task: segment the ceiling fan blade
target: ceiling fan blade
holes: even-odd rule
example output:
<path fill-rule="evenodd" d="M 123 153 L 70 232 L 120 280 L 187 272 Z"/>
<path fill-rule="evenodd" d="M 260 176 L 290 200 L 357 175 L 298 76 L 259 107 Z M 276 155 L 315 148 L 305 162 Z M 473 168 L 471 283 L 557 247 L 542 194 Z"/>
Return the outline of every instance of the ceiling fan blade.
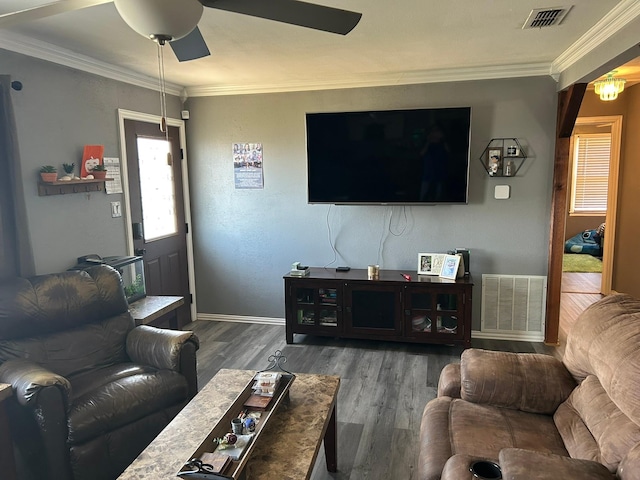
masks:
<path fill-rule="evenodd" d="M 169 44 L 180 62 L 192 60 L 204 57 L 210 55 L 210 52 L 197 25 L 188 35 L 178 40 L 171 41 Z"/>
<path fill-rule="evenodd" d="M 351 31 L 358 23 L 362 15 L 360 13 L 293 0 L 199 0 L 204 6 L 276 21 L 329 32 L 345 35 Z"/>
<path fill-rule="evenodd" d="M 44 18 L 62 13 L 81 9 L 111 2 L 113 0 L 64 0 L 21 10 L 0 15 L 0 27 L 7 27 L 38 19 Z"/>

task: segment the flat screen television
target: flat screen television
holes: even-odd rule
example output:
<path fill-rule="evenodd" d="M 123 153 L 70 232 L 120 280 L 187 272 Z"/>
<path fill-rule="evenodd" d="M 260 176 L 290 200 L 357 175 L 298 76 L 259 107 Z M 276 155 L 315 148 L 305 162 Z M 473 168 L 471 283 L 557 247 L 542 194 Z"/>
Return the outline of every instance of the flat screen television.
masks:
<path fill-rule="evenodd" d="M 307 167 L 308 179 L 308 203 L 348 204 L 465 204 L 468 200 L 470 129 L 471 107 L 454 108 L 424 108 L 420 109 L 306 114 Z"/>

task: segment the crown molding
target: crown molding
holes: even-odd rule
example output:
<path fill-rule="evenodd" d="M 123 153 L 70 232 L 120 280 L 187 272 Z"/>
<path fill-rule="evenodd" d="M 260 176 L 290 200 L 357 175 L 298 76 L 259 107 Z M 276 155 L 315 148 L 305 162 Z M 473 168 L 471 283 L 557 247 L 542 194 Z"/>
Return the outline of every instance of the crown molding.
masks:
<path fill-rule="evenodd" d="M 323 79 L 322 81 L 298 83 L 282 83 L 266 85 L 221 85 L 186 87 L 185 90 L 188 97 L 216 96 L 271 93 L 355 88 L 434 83 L 508 78 L 550 75 L 550 63 L 531 63 L 524 64 L 469 67 L 372 74 L 365 74 L 344 78 Z"/>
<path fill-rule="evenodd" d="M 186 87 L 171 83 L 166 84 L 166 93 L 183 98 L 201 96 L 214 96 L 273 93 L 386 86 L 508 78 L 551 75 L 550 63 L 529 63 L 527 64 L 516 64 L 454 68 L 414 71 L 383 72 L 376 74 L 367 74 L 329 79 L 314 82 L 262 84 L 209 85 Z M 106 63 L 87 56 L 18 34 L 0 32 L 0 42 L 4 49 L 115 80 L 157 91 L 159 90 L 157 79 Z"/>
<path fill-rule="evenodd" d="M 637 18 L 640 14 L 640 3 L 636 0 L 623 0 L 559 56 L 551 63 L 551 74 L 555 77 L 581 59 Z"/>
<path fill-rule="evenodd" d="M 450 82 L 549 75 L 557 82 L 562 72 L 580 60 L 640 16 L 640 2 L 636 0 L 623 0 L 551 63 L 538 63 L 454 68 L 442 69 L 355 75 L 349 78 L 340 77 L 328 78 L 313 82 L 293 83 L 284 82 L 267 85 L 256 84 L 252 85 L 209 85 L 186 87 L 172 83 L 166 83 L 167 93 L 185 98 L 189 96 L 212 96 L 320 90 L 446 82 Z M 160 90 L 157 79 L 86 56 L 37 40 L 19 34 L 0 31 L 0 46 L 4 49 L 115 80 L 156 91 Z"/>
<path fill-rule="evenodd" d="M 0 32 L 0 42 L 1 48 L 11 51 L 97 75 L 130 84 L 153 90 L 159 91 L 158 79 L 150 77 L 97 60 L 54 45 L 14 33 Z M 178 84 L 166 83 L 166 90 L 168 94 L 179 96 L 183 93 L 184 88 Z"/>

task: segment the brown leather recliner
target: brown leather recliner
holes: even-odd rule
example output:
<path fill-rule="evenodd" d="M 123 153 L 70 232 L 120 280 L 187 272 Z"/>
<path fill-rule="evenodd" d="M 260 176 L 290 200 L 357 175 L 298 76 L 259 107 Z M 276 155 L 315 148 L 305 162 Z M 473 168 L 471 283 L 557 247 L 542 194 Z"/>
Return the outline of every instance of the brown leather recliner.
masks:
<path fill-rule="evenodd" d="M 128 308 L 120 275 L 113 268 L 102 265 L 85 270 L 15 279 L 0 285 L 0 382 L 12 384 L 14 395 L 8 406 L 20 479 L 108 480 L 116 478 L 141 452 L 197 392 L 196 361 L 198 339 L 192 332 L 167 330 L 144 326 L 136 327 Z"/>

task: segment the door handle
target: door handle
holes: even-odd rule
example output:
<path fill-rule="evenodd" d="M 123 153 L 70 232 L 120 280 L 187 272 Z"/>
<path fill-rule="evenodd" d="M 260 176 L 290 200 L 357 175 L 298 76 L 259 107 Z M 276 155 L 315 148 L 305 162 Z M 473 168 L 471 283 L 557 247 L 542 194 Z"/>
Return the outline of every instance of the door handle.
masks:
<path fill-rule="evenodd" d="M 136 256 L 142 256 L 146 253 L 146 249 L 141 248 L 139 249 L 135 249 L 134 252 Z"/>

